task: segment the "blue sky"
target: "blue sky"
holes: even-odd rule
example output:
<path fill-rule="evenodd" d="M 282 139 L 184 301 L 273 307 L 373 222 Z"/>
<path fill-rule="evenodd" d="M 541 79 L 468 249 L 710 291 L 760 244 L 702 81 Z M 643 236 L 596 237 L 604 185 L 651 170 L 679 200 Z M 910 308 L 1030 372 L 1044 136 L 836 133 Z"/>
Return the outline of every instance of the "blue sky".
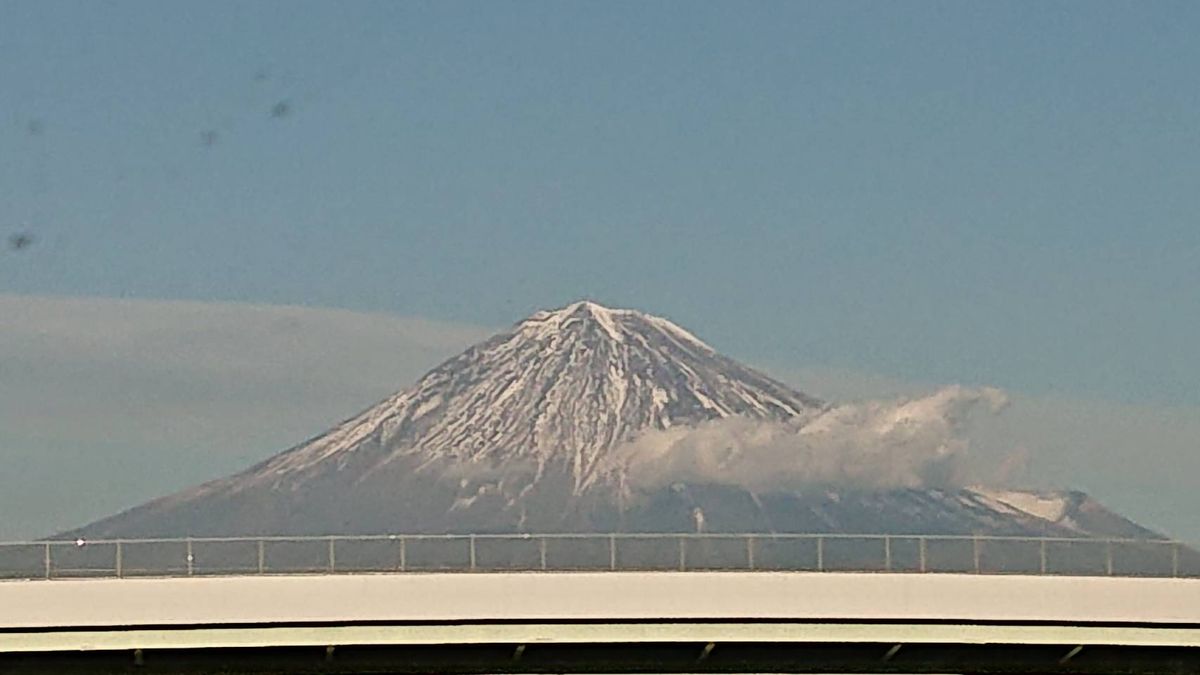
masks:
<path fill-rule="evenodd" d="M 712 3 L 5 2 L 0 31 L 0 229 L 35 233 L 36 245 L 0 256 L 0 292 L 279 303 L 378 311 L 479 325 L 504 325 L 534 310 L 584 297 L 667 315 L 734 355 L 766 366 L 844 368 L 904 380 L 990 384 L 1028 393 L 1167 405 L 1200 404 L 1200 189 L 1200 44 L 1196 3 Z M 280 100 L 290 105 L 283 118 L 269 113 Z"/>

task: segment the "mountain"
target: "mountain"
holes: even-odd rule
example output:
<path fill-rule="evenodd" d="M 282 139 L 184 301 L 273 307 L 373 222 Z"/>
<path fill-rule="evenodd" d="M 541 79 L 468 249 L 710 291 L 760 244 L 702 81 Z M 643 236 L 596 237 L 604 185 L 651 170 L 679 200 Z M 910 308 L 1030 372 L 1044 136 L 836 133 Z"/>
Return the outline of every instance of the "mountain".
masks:
<path fill-rule="evenodd" d="M 1006 492 L 939 485 L 791 485 L 759 489 L 721 479 L 721 473 L 647 479 L 646 465 L 627 462 L 629 448 L 642 439 L 685 435 L 730 421 L 767 429 L 786 442 L 812 428 L 820 431 L 848 415 L 722 355 L 684 329 L 663 318 L 582 301 L 557 310 L 540 312 L 438 366 L 413 385 L 320 435 L 239 473 L 140 506 L 60 536 L 92 538 L 407 532 L 690 532 L 825 532 L 1157 537 L 1079 493 Z M 902 416 L 887 423 L 902 432 L 915 422 Z"/>

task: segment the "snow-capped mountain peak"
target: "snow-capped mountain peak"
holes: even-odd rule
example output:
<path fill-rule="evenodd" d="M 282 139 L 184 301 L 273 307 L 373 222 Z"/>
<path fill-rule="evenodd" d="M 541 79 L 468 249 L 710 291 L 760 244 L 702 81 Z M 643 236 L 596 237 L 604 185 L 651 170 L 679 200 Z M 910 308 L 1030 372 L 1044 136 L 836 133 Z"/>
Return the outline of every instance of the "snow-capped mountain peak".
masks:
<path fill-rule="evenodd" d="M 914 487 L 903 481 L 865 490 L 863 480 L 836 483 L 835 479 L 905 469 L 895 455 L 880 456 L 880 442 L 907 449 L 934 448 L 937 461 L 943 448 L 937 442 L 978 398 L 1000 405 L 998 394 L 950 389 L 930 397 L 892 405 L 828 406 L 722 355 L 684 329 L 661 317 L 584 300 L 555 310 L 539 312 L 438 366 L 415 383 L 327 432 L 244 471 L 129 510 L 64 536 L 178 536 L 297 533 L 694 531 L 700 512 L 707 532 L 891 532 L 1155 536 L 1077 493 L 1062 495 Z"/>
<path fill-rule="evenodd" d="M 690 344 L 693 348 L 715 353 L 714 349 L 689 332 L 668 320 L 631 309 L 619 309 L 609 308 L 589 300 L 581 300 L 556 310 L 542 310 L 517 324 L 518 330 L 529 336 L 535 336 L 558 333 L 567 330 L 589 326 L 599 327 L 611 339 L 622 343 L 635 332 L 649 327 L 673 339 Z"/>
<path fill-rule="evenodd" d="M 666 319 L 629 309 L 611 309 L 585 299 L 555 310 L 537 312 L 509 330 L 467 350 L 428 373 L 416 385 L 389 398 L 326 434 L 275 458 L 260 469 L 258 479 L 267 480 L 324 470 L 332 459 L 339 466 L 366 447 L 378 465 L 404 456 L 469 463 L 523 461 L 542 469 L 556 464 L 568 467 L 578 491 L 599 478 L 598 467 L 612 450 L 646 430 L 659 430 L 732 416 L 774 420 L 806 418 L 821 408 L 822 403 L 723 356 L 689 332 Z"/>

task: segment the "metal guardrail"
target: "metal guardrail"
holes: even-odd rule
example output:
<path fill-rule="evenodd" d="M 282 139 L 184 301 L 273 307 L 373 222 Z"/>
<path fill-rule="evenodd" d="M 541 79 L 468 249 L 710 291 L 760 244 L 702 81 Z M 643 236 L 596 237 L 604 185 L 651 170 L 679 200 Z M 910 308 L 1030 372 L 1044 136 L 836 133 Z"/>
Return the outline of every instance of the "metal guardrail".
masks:
<path fill-rule="evenodd" d="M 167 577 L 217 575 L 375 573 L 439 571 L 483 572 L 510 571 L 714 571 L 840 571 L 1169 577 L 1200 577 L 1200 553 L 1181 543 L 1168 540 L 821 534 L 481 534 L 469 535 L 296 536 L 52 541 L 0 543 L 0 579 L 46 579 L 92 577 Z"/>

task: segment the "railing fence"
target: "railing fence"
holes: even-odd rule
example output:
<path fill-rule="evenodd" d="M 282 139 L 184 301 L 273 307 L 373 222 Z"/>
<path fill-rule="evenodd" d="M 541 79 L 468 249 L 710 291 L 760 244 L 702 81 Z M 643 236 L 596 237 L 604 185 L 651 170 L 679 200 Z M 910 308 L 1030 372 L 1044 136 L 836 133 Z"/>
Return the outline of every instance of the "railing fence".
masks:
<path fill-rule="evenodd" d="M 255 537 L 54 541 L 0 543 L 0 578 L 25 579 L 107 577 L 365 573 L 447 571 L 717 571 L 831 571 L 1185 577 L 1200 577 L 1200 553 L 1176 541 L 1136 539 L 1094 539 L 957 536 L 802 534 L 473 534 L 300 537 Z"/>

